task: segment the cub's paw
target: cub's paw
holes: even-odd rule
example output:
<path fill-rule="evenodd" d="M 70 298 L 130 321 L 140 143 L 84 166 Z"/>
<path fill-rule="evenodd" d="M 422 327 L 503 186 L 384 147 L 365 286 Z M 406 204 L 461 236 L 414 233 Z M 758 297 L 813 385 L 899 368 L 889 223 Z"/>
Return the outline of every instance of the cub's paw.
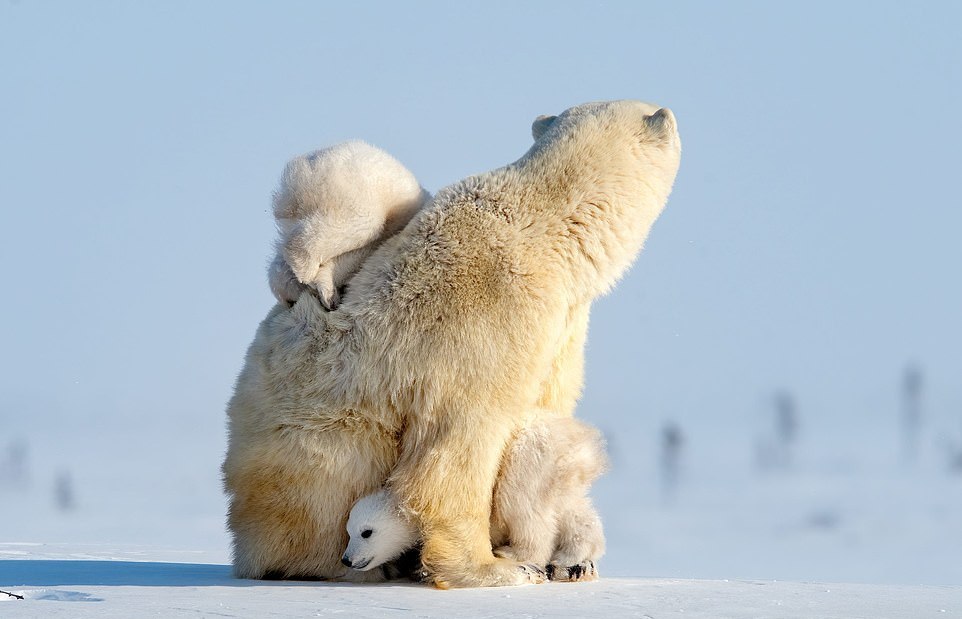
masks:
<path fill-rule="evenodd" d="M 594 581 L 598 579 L 599 575 L 596 567 L 593 561 L 588 560 L 581 563 L 569 566 L 563 566 L 555 564 L 549 564 L 545 569 L 548 579 L 552 581 L 565 582 Z"/>
<path fill-rule="evenodd" d="M 294 304 L 298 299 L 303 291 L 311 288 L 301 283 L 294 274 L 290 267 L 279 253 L 268 268 L 268 279 L 271 290 L 277 300 L 290 306 Z"/>

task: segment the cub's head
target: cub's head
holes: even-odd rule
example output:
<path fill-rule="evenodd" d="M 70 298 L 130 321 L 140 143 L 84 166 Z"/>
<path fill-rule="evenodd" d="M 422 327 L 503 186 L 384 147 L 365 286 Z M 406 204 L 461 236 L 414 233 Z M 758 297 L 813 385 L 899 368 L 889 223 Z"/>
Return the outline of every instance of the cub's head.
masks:
<path fill-rule="evenodd" d="M 416 545 L 419 540 L 417 527 L 402 515 L 393 496 L 385 489 L 359 499 L 352 509 L 347 524 L 347 529 L 350 539 L 341 561 L 345 565 L 353 569 L 366 571 L 398 558 L 405 551 Z"/>

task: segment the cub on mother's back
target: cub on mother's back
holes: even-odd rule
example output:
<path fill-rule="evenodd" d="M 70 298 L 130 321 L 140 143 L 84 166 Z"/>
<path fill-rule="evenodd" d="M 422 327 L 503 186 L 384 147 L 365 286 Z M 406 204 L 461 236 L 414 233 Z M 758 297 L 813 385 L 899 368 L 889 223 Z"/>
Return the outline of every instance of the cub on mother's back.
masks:
<path fill-rule="evenodd" d="M 323 305 L 330 310 L 339 305 L 339 289 L 384 239 L 398 232 L 430 198 L 430 194 L 420 186 L 413 174 L 385 151 L 360 141 L 349 141 L 294 158 L 286 165 L 280 185 L 274 196 L 274 212 L 280 236 L 276 256 L 269 269 L 269 284 L 278 301 L 294 303 L 306 285 L 315 288 Z"/>

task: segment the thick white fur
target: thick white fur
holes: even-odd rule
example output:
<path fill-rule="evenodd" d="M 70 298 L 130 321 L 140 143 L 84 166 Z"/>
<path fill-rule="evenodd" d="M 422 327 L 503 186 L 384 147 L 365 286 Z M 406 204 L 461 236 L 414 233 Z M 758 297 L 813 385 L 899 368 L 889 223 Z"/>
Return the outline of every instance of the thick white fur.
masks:
<path fill-rule="evenodd" d="M 606 464 L 603 442 L 598 431 L 572 418 L 538 417 L 515 437 L 506 452 L 494 491 L 491 522 L 492 543 L 498 555 L 543 568 L 551 566 L 551 574 L 567 574 L 569 568 L 582 563 L 588 577 L 596 577 L 593 565 L 604 553 L 604 538 L 601 521 L 588 495 L 589 486 L 605 470 Z M 389 490 L 382 489 L 357 501 L 350 514 L 346 526 L 350 540 L 341 561 L 355 569 L 370 570 L 396 558 L 419 542 L 420 535 L 415 524 L 399 506 L 397 500 Z"/>
<path fill-rule="evenodd" d="M 607 460 L 601 434 L 595 429 L 572 418 L 538 415 L 518 435 L 506 450 L 495 488 L 491 519 L 491 539 L 497 555 L 542 567 L 549 566 L 551 574 L 560 575 L 573 566 L 583 564 L 593 578 L 594 563 L 603 555 L 605 544 L 601 520 L 588 495 L 591 484 L 605 471 Z"/>
<path fill-rule="evenodd" d="M 348 141 L 292 159 L 286 166 L 279 187 L 274 195 L 273 209 L 279 233 L 276 255 L 269 268 L 268 276 L 271 289 L 278 301 L 294 303 L 306 285 L 316 289 L 324 306 L 332 310 L 339 302 L 339 289 L 357 270 L 383 239 L 398 232 L 430 198 L 411 172 L 385 151 L 360 141 Z"/>
<path fill-rule="evenodd" d="M 638 101 L 583 104 L 534 126 L 535 143 L 521 159 L 502 168 L 464 180 L 441 191 L 402 231 L 385 241 L 362 265 L 337 311 L 327 312 L 312 294 L 303 293 L 292 307 L 279 303 L 261 323 L 228 406 L 229 446 L 223 467 L 236 574 L 243 577 L 292 576 L 356 579 L 372 573 L 351 571 L 339 562 L 347 543 L 346 518 L 357 499 L 378 489 L 385 478 L 402 508 L 414 518 L 423 536 L 422 561 L 437 586 L 494 586 L 533 581 L 518 562 L 492 555 L 490 532 L 491 500 L 502 457 L 513 435 L 535 416 L 571 417 L 582 383 L 583 349 L 591 300 L 608 290 L 632 262 L 667 199 L 680 161 L 680 142 L 672 112 Z"/>

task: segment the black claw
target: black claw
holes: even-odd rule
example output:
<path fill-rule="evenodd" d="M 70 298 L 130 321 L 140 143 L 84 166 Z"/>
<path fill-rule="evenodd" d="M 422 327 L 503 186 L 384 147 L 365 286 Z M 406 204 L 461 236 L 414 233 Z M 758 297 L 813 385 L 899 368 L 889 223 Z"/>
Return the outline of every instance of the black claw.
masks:
<path fill-rule="evenodd" d="M 532 564 L 525 564 L 521 567 L 527 571 L 531 571 L 541 576 L 545 576 L 545 571 L 540 567 L 536 565 Z"/>
<path fill-rule="evenodd" d="M 568 569 L 570 579 L 579 579 L 584 573 L 584 566 L 580 564 L 572 566 L 571 565 Z"/>
<path fill-rule="evenodd" d="M 549 563 L 546 567 L 545 571 L 547 576 L 549 580 L 553 580 L 555 575 L 555 565 Z"/>

